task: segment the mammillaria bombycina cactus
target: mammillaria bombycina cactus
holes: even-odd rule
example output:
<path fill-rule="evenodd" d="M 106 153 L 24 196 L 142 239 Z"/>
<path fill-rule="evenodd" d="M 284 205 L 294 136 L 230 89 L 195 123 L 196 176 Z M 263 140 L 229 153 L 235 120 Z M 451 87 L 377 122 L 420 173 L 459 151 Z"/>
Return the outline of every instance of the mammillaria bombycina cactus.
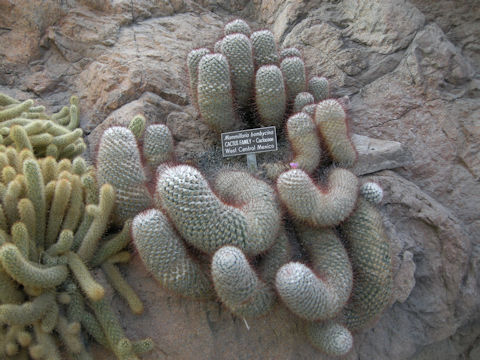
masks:
<path fill-rule="evenodd" d="M 162 286 L 183 296 L 206 299 L 215 296 L 235 316 L 251 318 L 267 315 L 277 299 L 305 323 L 307 337 L 314 347 L 332 356 L 342 356 L 350 351 L 353 343 L 352 333 L 371 324 L 387 306 L 392 292 L 392 274 L 388 240 L 385 236 L 380 217 L 373 204 L 379 201 L 381 190 L 366 184 L 359 190 L 359 179 L 350 170 L 358 156 L 350 137 L 346 111 L 340 101 L 329 98 L 328 81 L 318 75 L 308 79 L 300 51 L 292 47 L 278 53 L 272 32 L 266 30 L 252 32 L 243 20 L 235 20 L 226 25 L 223 38 L 216 43 L 213 54 L 205 48 L 193 50 L 188 57 L 192 101 L 198 108 L 201 117 L 216 133 L 249 126 L 276 126 L 288 142 L 289 152 L 278 152 L 286 156 L 264 166 L 264 170 L 252 175 L 240 167 L 223 168 L 217 163 L 214 171 L 208 167 L 211 163 L 184 164 L 174 163 L 171 156 L 155 163 L 142 164 L 142 159 L 148 159 L 145 140 L 142 147 L 128 129 L 112 128 L 129 141 L 126 146 L 116 148 L 118 158 L 132 159 L 131 169 L 137 169 L 136 174 L 129 174 L 130 168 L 108 156 L 97 157 L 97 167 L 114 170 L 128 178 L 112 185 L 125 190 L 125 202 L 131 196 L 135 205 L 139 188 L 147 199 L 137 211 L 132 230 L 135 245 L 147 268 Z M 156 148 L 172 150 L 171 137 L 166 136 Z M 135 178 L 135 191 L 130 191 L 128 177 Z M 99 155 L 109 142 L 102 139 Z M 155 174 L 155 179 L 147 179 L 141 174 Z"/>

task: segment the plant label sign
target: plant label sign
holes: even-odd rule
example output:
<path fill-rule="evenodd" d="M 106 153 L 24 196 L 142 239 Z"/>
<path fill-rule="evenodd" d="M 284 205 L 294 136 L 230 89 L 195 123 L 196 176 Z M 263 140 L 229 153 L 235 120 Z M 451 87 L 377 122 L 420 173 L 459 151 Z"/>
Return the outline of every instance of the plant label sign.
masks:
<path fill-rule="evenodd" d="M 278 149 L 277 144 L 276 129 L 273 125 L 272 127 L 268 127 L 235 131 L 221 134 L 222 150 L 223 157 L 235 156 L 242 155 L 273 151 L 277 151 Z"/>

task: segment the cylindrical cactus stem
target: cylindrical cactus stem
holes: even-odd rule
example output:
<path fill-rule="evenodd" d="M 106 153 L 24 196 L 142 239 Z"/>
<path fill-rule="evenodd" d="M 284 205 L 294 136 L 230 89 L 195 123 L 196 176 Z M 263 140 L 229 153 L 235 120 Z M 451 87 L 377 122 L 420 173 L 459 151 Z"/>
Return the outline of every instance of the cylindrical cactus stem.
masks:
<path fill-rule="evenodd" d="M 195 49 L 190 52 L 187 57 L 187 64 L 189 75 L 191 98 L 192 104 L 196 107 L 198 107 L 198 97 L 197 93 L 198 79 L 198 66 L 200 61 L 203 56 L 210 53 L 209 49 L 203 48 L 198 48 L 200 49 Z"/>
<path fill-rule="evenodd" d="M 118 268 L 113 264 L 109 262 L 102 263 L 102 269 L 113 288 L 126 300 L 131 310 L 135 314 L 141 314 L 144 308 L 142 302 L 129 284 L 125 280 L 121 274 Z"/>
<path fill-rule="evenodd" d="M 116 194 L 115 213 L 116 220 L 122 222 L 151 206 L 151 197 L 145 184 L 146 178 L 141 160 L 140 154 L 135 136 L 129 129 L 121 127 L 111 127 L 104 132 L 101 139 L 97 156 L 97 177 L 99 185 L 107 183 L 111 184 L 115 189 Z"/>
<path fill-rule="evenodd" d="M 272 290 L 264 283 L 260 280 L 255 272 L 251 267 L 247 259 L 241 250 L 232 246 L 225 246 L 216 251 L 212 259 L 211 271 L 216 292 L 225 306 L 236 315 L 244 317 L 255 317 L 263 315 L 270 310 L 275 298 Z"/>
<path fill-rule="evenodd" d="M 23 164 L 23 173 L 25 177 L 25 182 L 27 190 L 27 197 L 30 199 L 34 206 L 35 212 L 35 221 L 36 229 L 34 238 L 37 244 L 37 248 L 43 250 L 45 247 L 44 243 L 45 235 L 46 213 L 45 189 L 42 174 L 38 162 L 32 159 L 26 159 Z"/>
<path fill-rule="evenodd" d="M 366 200 L 375 205 L 380 203 L 383 197 L 383 190 L 377 183 L 373 182 L 365 182 L 360 188 L 360 193 L 365 199 Z"/>
<path fill-rule="evenodd" d="M 0 121 L 2 121 L 15 118 L 22 114 L 23 112 L 28 110 L 29 108 L 33 106 L 34 102 L 34 101 L 30 99 L 18 104 L 14 105 L 7 108 L 3 110 L 0 110 Z"/>
<path fill-rule="evenodd" d="M 294 102 L 293 109 L 294 113 L 302 111 L 303 108 L 308 105 L 314 104 L 314 98 L 312 94 L 308 92 L 301 92 L 296 95 Z"/>
<path fill-rule="evenodd" d="M 47 233 L 45 241 L 45 246 L 48 247 L 55 243 L 63 221 L 66 211 L 68 205 L 69 205 L 72 188 L 71 182 L 65 179 L 61 179 L 56 182 L 54 196 L 49 211 L 49 215 L 47 229 Z"/>
<path fill-rule="evenodd" d="M 96 251 L 95 255 L 90 262 L 93 267 L 98 266 L 102 264 L 105 260 L 113 255 L 118 253 L 127 246 L 131 239 L 130 232 L 130 227 L 132 223 L 131 218 L 125 222 L 121 232 L 117 234 L 112 238 L 108 240 L 103 242 L 102 246 Z"/>
<path fill-rule="evenodd" d="M 72 186 L 70 201 L 62 226 L 62 229 L 70 230 L 75 231 L 81 219 L 83 213 L 84 207 L 83 189 L 81 181 L 79 175 L 73 175 L 70 182 Z"/>
<path fill-rule="evenodd" d="M 33 151 L 33 148 L 26 131 L 23 126 L 17 125 L 15 125 L 10 128 L 10 138 L 14 141 L 17 151 L 20 151 L 25 148 L 31 150 L 29 151 Z"/>
<path fill-rule="evenodd" d="M 24 296 L 23 292 L 18 288 L 18 284 L 2 269 L 0 267 L 0 304 L 19 304 L 23 302 Z"/>
<path fill-rule="evenodd" d="M 233 105 L 232 90 L 229 65 L 226 57 L 221 54 L 207 54 L 202 57 L 198 66 L 198 82 L 197 91 L 199 112 L 206 123 L 213 131 L 219 133 L 231 130 L 237 125 Z"/>
<path fill-rule="evenodd" d="M 25 259 L 18 248 L 14 245 L 10 243 L 5 243 L 0 248 L 0 261 L 5 271 L 14 279 L 18 282 L 26 286 L 45 288 L 51 288 L 59 285 L 68 277 L 68 269 L 63 265 L 59 265 L 45 268 L 37 266 Z"/>
<path fill-rule="evenodd" d="M 136 355 L 141 355 L 151 351 L 154 347 L 154 343 L 152 339 L 151 338 L 147 338 L 145 339 L 139 340 L 132 343 L 132 348 Z"/>
<path fill-rule="evenodd" d="M 298 221 L 304 222 L 315 227 L 324 227 L 337 225 L 345 219 L 353 210 L 357 199 L 358 191 L 358 180 L 356 176 L 348 170 L 337 168 L 330 172 L 326 187 L 317 186 L 313 181 L 303 170 L 297 169 L 292 169 L 280 175 L 277 181 L 277 188 L 281 200 L 287 208 L 288 212 Z"/>
<path fill-rule="evenodd" d="M 350 168 L 355 163 L 357 156 L 356 150 L 350 138 L 347 123 L 347 119 L 346 114 L 341 104 L 337 100 L 329 99 L 321 102 L 316 106 L 315 110 L 314 121 L 324 141 L 326 147 L 333 161 L 340 166 Z"/>
<path fill-rule="evenodd" d="M 244 20 L 240 19 L 236 19 L 227 23 L 224 27 L 224 32 L 225 36 L 232 34 L 238 33 L 243 34 L 250 37 L 251 31 L 250 27 Z"/>
<path fill-rule="evenodd" d="M 307 90 L 306 76 L 305 69 L 305 65 L 303 61 L 300 57 L 287 57 L 281 61 L 280 68 L 282 72 L 285 82 L 285 86 L 287 95 L 287 101 L 289 104 L 294 102 L 295 98 L 298 94 Z"/>
<path fill-rule="evenodd" d="M 249 173 L 242 171 L 233 171 L 224 170 L 217 174 L 214 185 L 214 188 L 220 197 L 229 203 L 234 204 L 241 205 L 241 209 L 245 216 L 247 223 L 249 236 L 251 240 L 245 244 L 243 250 L 248 255 L 254 255 L 265 252 L 274 242 L 279 231 L 280 227 L 281 217 L 280 206 L 273 189 L 266 183 L 256 178 Z"/>
<path fill-rule="evenodd" d="M 375 320 L 388 304 L 391 298 L 393 289 L 393 281 L 390 248 L 390 243 L 385 233 L 381 216 L 372 204 L 360 196 L 355 211 L 342 226 L 347 242 L 347 248 L 351 258 L 353 270 L 355 274 L 355 281 L 350 302 L 346 306 L 343 311 L 345 324 L 350 330 L 357 330 L 367 326 Z"/>
<path fill-rule="evenodd" d="M 62 255 L 68 251 L 69 251 L 73 243 L 73 232 L 70 230 L 63 230 L 60 234 L 56 243 L 52 244 L 47 250 L 46 253 L 51 256 L 57 256 Z"/>
<path fill-rule="evenodd" d="M 2 93 L 0 93 L 0 106 L 5 106 L 19 103 L 19 101 L 13 98 L 6 94 Z"/>
<path fill-rule="evenodd" d="M 280 127 L 282 124 L 286 108 L 286 93 L 282 74 L 279 68 L 274 65 L 266 65 L 259 68 L 256 73 L 255 80 L 255 99 L 258 113 L 260 117 L 260 123 L 265 126 L 275 126 Z"/>
<path fill-rule="evenodd" d="M 239 247 L 249 255 L 255 255 L 266 250 L 273 242 L 278 231 L 278 211 L 273 205 L 271 196 L 274 192 L 263 187 L 259 188 L 259 193 L 263 193 L 266 199 L 258 198 L 237 206 L 227 204 L 217 197 L 202 174 L 196 169 L 190 166 L 180 165 L 167 168 L 158 175 L 156 190 L 156 198 L 159 199 L 158 204 L 163 207 L 179 232 L 186 241 L 198 249 L 211 254 L 224 245 L 231 245 Z M 255 181 L 252 177 L 250 182 Z"/>
<path fill-rule="evenodd" d="M 284 58 L 291 57 L 297 57 L 301 58 L 302 56 L 302 55 L 299 49 L 292 47 L 288 48 L 286 48 L 281 50 L 280 53 L 280 57 L 283 61 Z"/>
<path fill-rule="evenodd" d="M 308 173 L 311 173 L 319 166 L 322 154 L 321 151 L 320 140 L 317 134 L 317 129 L 310 116 L 302 112 L 290 116 L 287 122 L 287 132 L 289 141 L 291 144 L 294 154 L 292 162 L 297 164 L 297 167 Z"/>
<path fill-rule="evenodd" d="M 325 322 L 309 322 L 306 326 L 306 331 L 307 337 L 313 347 L 330 356 L 343 356 L 349 353 L 353 345 L 353 339 L 352 335 L 348 329 L 342 325 L 334 321 L 327 321 Z"/>
<path fill-rule="evenodd" d="M 133 117 L 128 126 L 128 128 L 134 135 L 136 139 L 138 139 L 142 136 L 145 129 L 146 124 L 146 120 L 144 116 L 140 114 L 138 114 Z"/>
<path fill-rule="evenodd" d="M 223 38 L 219 39 L 219 40 L 215 42 L 213 49 L 214 53 L 221 53 L 221 49 Z"/>
<path fill-rule="evenodd" d="M 72 252 L 67 253 L 68 264 L 70 268 L 78 283 L 88 298 L 94 301 L 97 301 L 103 298 L 105 294 L 104 288 L 98 283 L 94 280 L 88 269 L 81 259 L 77 254 Z"/>
<path fill-rule="evenodd" d="M 72 324 L 69 324 L 66 318 L 61 315 L 58 319 L 57 327 L 57 331 L 69 352 L 77 355 L 85 351 L 85 348 L 79 333 L 80 332 L 72 331 Z M 79 325 L 78 323 L 75 324 Z"/>
<path fill-rule="evenodd" d="M 208 277 L 197 263 L 190 258 L 181 239 L 175 231 L 166 217 L 161 211 L 154 209 L 150 209 L 136 216 L 132 224 L 132 232 L 133 240 L 137 250 L 147 269 L 160 283 L 164 287 L 178 294 L 188 297 L 201 299 L 213 297 L 213 289 Z"/>
<path fill-rule="evenodd" d="M 329 86 L 327 78 L 315 76 L 308 80 L 308 90 L 313 96 L 316 103 L 317 103 L 326 99 L 329 97 Z"/>
<path fill-rule="evenodd" d="M 98 247 L 98 244 L 107 227 L 115 202 L 115 192 L 113 188 L 110 184 L 105 184 L 100 188 L 99 203 L 98 205 L 88 205 L 86 209 L 94 218 L 88 231 L 82 241 L 80 247 L 77 252 L 81 259 L 86 262 L 90 261 Z"/>
<path fill-rule="evenodd" d="M 90 303 L 96 317 L 102 328 L 108 342 L 110 349 L 117 355 L 119 359 L 123 359 L 138 360 L 138 357 L 134 354 L 132 349 L 127 349 L 127 351 L 123 351 L 124 349 L 118 346 L 126 337 L 122 327 L 111 308 L 103 298 L 102 300 Z"/>
<path fill-rule="evenodd" d="M 40 320 L 55 301 L 54 293 L 46 292 L 35 298 L 32 301 L 26 302 L 20 305 L 12 304 L 4 304 L 0 305 L 0 324 L 15 325 L 21 325 L 23 326 L 30 325 L 39 320 Z"/>
<path fill-rule="evenodd" d="M 155 169 L 162 163 L 173 159 L 174 153 L 174 144 L 172 135 L 168 127 L 162 124 L 155 124 L 147 127 L 144 135 L 143 154 L 147 162 L 151 169 Z"/>
<path fill-rule="evenodd" d="M 254 66 L 252 48 L 251 42 L 247 36 L 243 34 L 236 33 L 224 37 L 221 46 L 221 51 L 226 57 L 230 67 L 232 87 L 234 98 L 236 103 L 239 107 L 244 108 L 248 105 L 253 92 Z"/>
<path fill-rule="evenodd" d="M 272 246 L 262 257 L 259 263 L 258 268 L 258 272 L 265 283 L 273 288 L 275 284 L 275 277 L 277 272 L 280 268 L 282 266 L 290 261 L 293 253 L 292 247 L 289 240 L 285 230 L 281 229 L 277 238 Z"/>
<path fill-rule="evenodd" d="M 74 130 L 78 128 L 80 124 L 78 106 L 78 104 L 71 104 L 70 107 L 70 120 L 68 124 L 66 125 L 67 129 L 72 130 Z"/>
<path fill-rule="evenodd" d="M 292 312 L 305 319 L 312 321 L 332 318 L 342 309 L 349 297 L 352 286 L 352 271 L 348 256 L 342 244 L 333 231 L 327 230 L 301 228 L 299 232 L 299 237 L 310 256 L 312 269 L 303 264 L 294 262 L 284 265 L 278 272 L 276 276 L 276 287 L 280 297 Z"/>
<path fill-rule="evenodd" d="M 10 232 L 12 237 L 12 243 L 15 244 L 25 258 L 28 259 L 30 255 L 31 243 L 33 242 L 30 238 L 27 228 L 24 223 L 20 222 L 16 222 L 16 223 L 12 225 Z"/>
<path fill-rule="evenodd" d="M 58 305 L 56 301 L 53 301 L 48 309 L 45 313 L 40 322 L 42 330 L 47 333 L 51 333 L 54 329 L 57 323 L 59 316 L 60 310 Z"/>
<path fill-rule="evenodd" d="M 266 65 L 273 64 L 278 65 L 279 57 L 275 40 L 274 36 L 272 32 L 268 30 L 260 30 L 252 33 L 250 37 L 252 43 L 255 65 L 256 68 Z"/>

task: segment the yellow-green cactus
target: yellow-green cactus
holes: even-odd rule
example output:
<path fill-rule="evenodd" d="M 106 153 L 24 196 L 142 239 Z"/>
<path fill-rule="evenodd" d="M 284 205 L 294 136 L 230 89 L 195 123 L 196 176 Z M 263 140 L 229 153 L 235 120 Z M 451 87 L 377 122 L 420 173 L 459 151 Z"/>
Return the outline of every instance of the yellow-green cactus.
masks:
<path fill-rule="evenodd" d="M 83 306 L 84 298 L 93 303 L 101 301 L 106 290 L 91 276 L 89 260 L 94 260 L 97 266 L 102 265 L 108 279 L 113 279 L 114 286 L 132 305 L 132 293 L 127 291 L 125 283 L 120 274 L 111 268 L 108 258 L 121 252 L 127 244 L 124 232 L 101 245 L 101 239 L 111 218 L 114 201 L 114 191 L 111 185 L 105 183 L 98 194 L 89 184 L 94 180 L 91 169 L 87 167 L 83 159 L 75 159 L 73 164 L 67 158 L 59 162 L 53 158 L 37 159 L 28 147 L 19 152 L 14 148 L 0 145 L 1 180 L 0 186 L 4 191 L 0 205 L 0 289 L 9 293 L 0 295 L 0 324 L 7 329 L 7 342 L 0 342 L 0 355 L 13 360 L 17 354 L 28 352 L 33 359 L 61 359 L 55 333 L 59 335 L 69 354 L 82 359 L 92 359 L 85 347 L 80 322 L 88 312 Z M 139 313 L 142 305 L 137 297 L 133 308 Z M 118 354 L 117 347 L 106 341 L 111 350 Z M 99 247 L 100 252 L 93 257 Z M 82 293 L 77 290 L 76 282 Z"/>
<path fill-rule="evenodd" d="M 28 100 L 21 103 L 3 94 L 0 94 L 0 133 L 3 145 L 14 145 L 19 151 L 25 148 L 33 151 L 36 156 L 55 155 L 56 158 L 69 158 L 71 159 L 85 151 L 86 146 L 82 138 L 83 132 L 79 127 L 79 119 L 78 98 L 74 96 L 70 99 L 70 106 L 63 108 L 60 112 L 51 115 L 47 115 L 43 106 L 34 107 L 34 100 Z"/>

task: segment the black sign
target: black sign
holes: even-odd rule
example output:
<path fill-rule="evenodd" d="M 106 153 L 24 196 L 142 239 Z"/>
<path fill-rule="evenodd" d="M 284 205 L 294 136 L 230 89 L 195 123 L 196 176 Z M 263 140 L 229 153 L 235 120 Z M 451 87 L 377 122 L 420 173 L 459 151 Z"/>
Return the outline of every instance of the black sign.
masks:
<path fill-rule="evenodd" d="M 221 134 L 222 146 L 222 151 L 223 157 L 242 155 L 253 153 L 276 151 L 277 147 L 276 128 L 272 126 L 263 128 L 252 129 L 230 132 Z"/>

